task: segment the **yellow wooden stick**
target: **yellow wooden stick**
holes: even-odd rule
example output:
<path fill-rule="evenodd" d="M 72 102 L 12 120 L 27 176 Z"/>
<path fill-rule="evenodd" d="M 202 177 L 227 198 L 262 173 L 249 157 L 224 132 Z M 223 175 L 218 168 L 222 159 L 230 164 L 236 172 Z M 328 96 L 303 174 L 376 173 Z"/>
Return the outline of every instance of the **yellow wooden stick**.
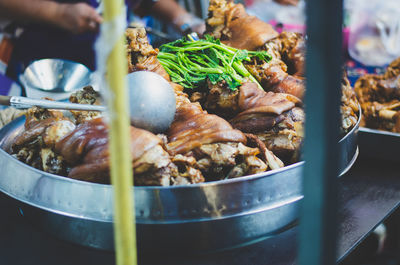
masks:
<path fill-rule="evenodd" d="M 111 92 L 112 102 L 110 107 L 110 150 L 111 172 L 111 180 L 114 187 L 114 224 L 116 259 L 118 265 L 133 265 L 137 264 L 136 236 L 135 225 L 133 191 L 133 177 L 131 157 L 129 148 L 130 138 L 130 122 L 128 108 L 126 84 L 127 67 L 124 36 L 120 36 L 107 61 L 107 76 L 108 82 Z M 124 4 L 123 0 L 104 0 L 104 19 L 105 23 L 112 20 L 117 17 L 126 14 L 121 14 L 124 9 Z"/>

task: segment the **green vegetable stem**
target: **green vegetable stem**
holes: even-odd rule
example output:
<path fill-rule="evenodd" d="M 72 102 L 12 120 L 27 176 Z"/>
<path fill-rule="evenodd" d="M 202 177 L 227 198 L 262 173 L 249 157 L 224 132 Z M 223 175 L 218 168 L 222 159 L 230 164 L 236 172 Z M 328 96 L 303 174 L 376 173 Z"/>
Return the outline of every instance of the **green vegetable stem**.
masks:
<path fill-rule="evenodd" d="M 230 47 L 221 43 L 219 39 L 218 40 L 206 34 L 205 39 L 195 41 L 184 38 L 162 45 L 158 55 L 158 59 L 171 77 L 172 81 L 178 83 L 186 88 L 197 89 L 206 85 L 207 77 L 213 85 L 221 81 L 225 81 L 231 90 L 236 90 L 241 84 L 247 80 L 254 82 L 262 89 L 261 85 L 258 82 L 244 66 L 242 61 L 250 61 L 254 57 L 269 62 L 272 57 L 265 51 L 253 51 L 241 50 Z"/>

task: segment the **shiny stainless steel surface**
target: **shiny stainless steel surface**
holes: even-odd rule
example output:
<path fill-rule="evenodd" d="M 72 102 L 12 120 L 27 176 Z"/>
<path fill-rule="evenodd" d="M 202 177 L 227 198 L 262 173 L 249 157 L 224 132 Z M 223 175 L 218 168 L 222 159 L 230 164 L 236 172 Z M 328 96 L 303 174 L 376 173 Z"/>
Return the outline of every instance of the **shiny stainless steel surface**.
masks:
<path fill-rule="evenodd" d="M 106 107 L 98 105 L 82 104 L 64 102 L 60 102 L 51 100 L 33 99 L 25 97 L 15 96 L 10 96 L 9 99 L 9 103 L 8 105 L 18 109 L 26 109 L 35 106 L 48 109 L 74 110 L 93 111 L 106 111 Z"/>
<path fill-rule="evenodd" d="M 280 232 L 294 224 L 298 216 L 299 203 L 302 198 L 301 186 L 303 161 L 284 168 L 241 178 L 185 186 L 165 187 L 135 187 L 136 214 L 138 243 L 140 249 L 152 249 L 158 252 L 188 251 L 193 252 L 213 251 L 249 243 Z M 24 215 L 36 224 L 59 238 L 83 245 L 104 249 L 113 249 L 112 215 L 113 209 L 112 186 L 78 181 L 54 175 L 29 167 L 11 156 L 2 149 L 7 150 L 11 141 L 23 128 L 24 119 L 20 118 L 6 126 L 0 132 L 0 167 L 3 173 L 0 177 L 0 191 L 19 201 Z M 357 155 L 355 150 L 349 162 Z"/>
<path fill-rule="evenodd" d="M 144 71 L 129 73 L 127 78 L 129 91 L 131 123 L 137 127 L 146 129 L 155 133 L 163 132 L 167 130 L 172 122 L 175 114 L 176 107 L 175 94 L 173 89 L 167 81 L 159 75 L 152 72 Z"/>
<path fill-rule="evenodd" d="M 359 118 L 356 124 L 349 133 L 348 133 L 339 141 L 339 145 L 341 156 L 340 160 L 339 161 L 339 168 L 340 176 L 344 175 L 351 167 L 357 157 L 359 152 L 358 147 L 358 138 L 359 126 L 361 119 L 361 107 L 360 109 L 359 107 L 360 111 L 358 115 Z"/>
<path fill-rule="evenodd" d="M 359 146 L 362 156 L 365 157 L 381 159 L 395 161 L 400 161 L 399 151 L 400 149 L 400 133 L 395 133 L 379 130 L 372 129 L 361 127 L 359 131 Z"/>
<path fill-rule="evenodd" d="M 28 96 L 38 98 L 43 97 L 43 95 L 49 94 L 54 98 L 58 100 L 60 96 L 64 98 L 68 98 L 69 94 L 76 90 L 88 85 L 91 83 L 91 71 L 84 65 L 71 61 L 59 59 L 42 59 L 33 62 L 26 68 L 24 72 L 19 78 L 21 83 L 24 87 Z"/>

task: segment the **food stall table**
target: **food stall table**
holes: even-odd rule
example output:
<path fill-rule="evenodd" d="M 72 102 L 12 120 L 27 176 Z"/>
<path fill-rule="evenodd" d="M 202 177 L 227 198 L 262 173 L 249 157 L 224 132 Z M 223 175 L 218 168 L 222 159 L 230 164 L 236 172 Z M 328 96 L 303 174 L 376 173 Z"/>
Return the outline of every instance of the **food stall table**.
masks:
<path fill-rule="evenodd" d="M 348 254 L 379 224 L 397 208 L 400 202 L 400 179 L 398 175 L 398 166 L 396 162 L 360 158 L 349 172 L 339 179 L 339 227 L 338 260 L 342 259 Z M 0 221 L 0 264 L 17 265 L 37 264 L 46 265 L 55 264 L 62 265 L 99 264 L 115 264 L 115 258 L 113 252 L 101 251 L 71 244 L 57 239 L 41 231 L 29 223 L 24 217 L 19 214 L 18 209 L 12 200 L 1 194 L 0 203 L 2 214 Z M 205 254 L 188 256 L 184 253 L 172 256 L 151 253 L 144 255 L 139 255 L 139 264 L 146 265 L 170 264 L 181 265 L 213 265 L 219 264 L 239 265 L 248 264 L 254 265 L 267 263 L 272 265 L 295 264 L 297 253 L 297 241 L 298 227 L 296 226 L 273 237 L 267 238 L 257 243 L 234 249 Z"/>

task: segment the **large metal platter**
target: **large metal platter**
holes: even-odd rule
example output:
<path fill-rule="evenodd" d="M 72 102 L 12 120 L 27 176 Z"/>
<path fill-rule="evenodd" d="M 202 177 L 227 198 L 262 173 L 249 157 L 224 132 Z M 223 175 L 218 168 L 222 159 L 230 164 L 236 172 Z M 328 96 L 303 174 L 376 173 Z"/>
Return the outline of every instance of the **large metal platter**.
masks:
<path fill-rule="evenodd" d="M 302 172 L 304 161 L 276 170 L 239 178 L 193 185 L 169 187 L 134 187 L 135 191 L 136 215 L 138 243 L 140 250 L 150 250 L 154 253 L 167 251 L 172 252 L 193 251 L 197 252 L 210 251 L 247 244 L 278 233 L 294 224 L 298 216 L 299 203 L 302 198 Z M 0 164 L 0 191 L 17 200 L 22 213 L 34 223 L 58 237 L 79 244 L 104 249 L 113 249 L 113 236 L 112 215 L 113 211 L 112 186 L 79 181 L 47 173 L 33 168 L 17 160 L 6 152 L 11 141 L 22 131 L 24 119 L 20 118 L 0 130 Z M 342 174 L 350 168 L 359 153 L 356 142 L 358 125 L 338 143 L 342 151 L 341 170 Z"/>
<path fill-rule="evenodd" d="M 400 134 L 379 130 L 372 129 L 361 127 L 359 130 L 359 147 L 362 153 L 362 156 L 370 158 L 396 161 L 400 161 L 400 155 L 399 157 L 400 147 Z"/>

